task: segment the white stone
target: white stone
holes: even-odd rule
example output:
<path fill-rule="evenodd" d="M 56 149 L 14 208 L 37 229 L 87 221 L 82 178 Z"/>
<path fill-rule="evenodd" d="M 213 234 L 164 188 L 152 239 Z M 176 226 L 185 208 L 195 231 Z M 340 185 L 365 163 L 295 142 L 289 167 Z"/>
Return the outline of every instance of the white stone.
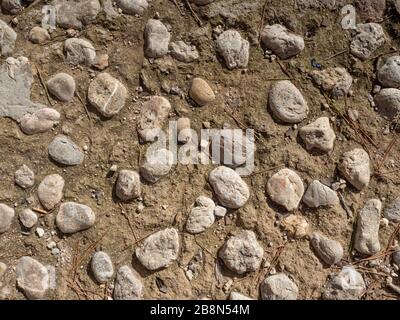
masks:
<path fill-rule="evenodd" d="M 361 190 L 368 186 L 370 179 L 370 161 L 368 153 L 364 149 L 356 148 L 352 150 L 344 153 L 342 157 L 338 166 L 339 170 L 344 176 L 356 189 Z"/>
<path fill-rule="evenodd" d="M 63 196 L 63 191 L 65 183 L 64 179 L 60 175 L 56 174 L 52 174 L 45 177 L 39 185 L 38 188 L 38 197 L 42 205 L 45 209 L 50 210 L 54 208 L 61 200 Z"/>
<path fill-rule="evenodd" d="M 159 58 L 167 54 L 168 52 L 169 43 L 171 36 L 167 28 L 161 21 L 153 19 L 149 19 L 146 24 L 144 33 L 145 43 L 145 56 L 148 58 Z"/>
<path fill-rule="evenodd" d="M 85 230 L 93 226 L 95 222 L 96 217 L 92 209 L 86 205 L 80 204 L 73 202 L 66 202 L 61 205 L 59 211 L 56 217 L 56 222 L 57 226 L 62 233 L 69 234 L 74 233 Z"/>
<path fill-rule="evenodd" d="M 29 167 L 24 164 L 16 171 L 14 175 L 15 179 L 15 183 L 22 188 L 25 189 L 32 187 L 35 183 L 35 177 L 34 173 Z"/>
<path fill-rule="evenodd" d="M 230 295 L 229 299 L 232 300 L 255 300 L 239 292 L 233 291 L 230 294 Z"/>
<path fill-rule="evenodd" d="M 326 153 L 332 151 L 334 146 L 334 142 L 336 138 L 335 133 L 331 127 L 328 117 L 322 117 L 309 124 L 299 129 L 299 134 L 302 139 L 305 143 L 307 150 L 317 150 L 321 152 Z"/>
<path fill-rule="evenodd" d="M 331 239 L 319 233 L 314 233 L 311 240 L 311 243 L 319 258 L 324 261 L 328 265 L 332 265 L 338 263 L 342 259 L 343 255 L 343 248 L 341 244 L 337 241 Z"/>
<path fill-rule="evenodd" d="M 288 276 L 283 273 L 278 273 L 280 274 L 273 275 L 266 278 L 262 283 L 260 287 L 261 296 L 263 300 L 297 300 L 298 292 L 298 287 Z"/>
<path fill-rule="evenodd" d="M 30 209 L 29 208 L 25 208 L 19 215 L 19 218 L 21 222 L 24 227 L 29 229 L 36 225 L 38 221 L 38 217 L 37 214 Z"/>
<path fill-rule="evenodd" d="M 115 283 L 113 296 L 115 300 L 141 300 L 143 296 L 144 287 L 140 276 L 128 266 L 124 265 L 124 266 L 120 267 L 117 273 Z"/>
<path fill-rule="evenodd" d="M 221 206 L 215 206 L 214 211 L 214 215 L 217 217 L 225 217 L 226 213 L 227 213 L 227 209 Z"/>
<path fill-rule="evenodd" d="M 169 48 L 171 56 L 175 59 L 181 62 L 188 63 L 198 60 L 199 56 L 198 50 L 197 50 L 195 46 L 186 44 L 186 43 L 182 41 L 178 41 L 176 42 L 172 42 L 169 44 Z"/>
<path fill-rule="evenodd" d="M 0 203 L 0 234 L 6 232 L 11 226 L 13 219 L 15 215 L 14 209 L 4 204 Z"/>
<path fill-rule="evenodd" d="M 17 283 L 18 287 L 22 289 L 28 299 L 43 299 L 45 295 L 49 288 L 49 276 L 47 268 L 40 263 L 36 260 L 28 256 L 24 256 L 18 260 L 18 263 L 15 270 Z"/>
<path fill-rule="evenodd" d="M 339 274 L 335 276 L 327 283 L 327 287 L 323 293 L 322 298 L 326 300 L 352 300 L 360 298 L 364 292 L 366 288 L 362 275 L 351 266 L 346 266 L 342 268 Z"/>
<path fill-rule="evenodd" d="M 221 55 L 225 62 L 226 67 L 229 69 L 242 68 L 246 68 L 248 64 L 249 58 L 249 42 L 243 38 L 239 32 L 235 30 L 227 30 L 219 35 L 216 41 L 216 48 L 219 54 Z"/>
<path fill-rule="evenodd" d="M 60 114 L 57 110 L 50 108 L 43 108 L 36 111 L 32 114 L 26 113 L 20 120 L 20 125 L 21 129 L 25 134 L 30 135 L 47 132 L 60 122 Z"/>
<path fill-rule="evenodd" d="M 188 217 L 186 224 L 186 231 L 192 234 L 197 234 L 203 232 L 207 229 L 213 224 L 215 220 L 214 211 L 215 205 L 212 199 L 202 196 L 200 196 L 196 201 L 197 206 L 193 207 Z"/>
<path fill-rule="evenodd" d="M 313 180 L 309 185 L 303 197 L 302 201 L 309 207 L 314 208 L 329 206 L 333 206 L 339 203 L 339 199 L 337 193 L 317 180 Z"/>
<path fill-rule="evenodd" d="M 0 281 L 6 272 L 7 270 L 7 265 L 5 263 L 1 262 L 0 263 Z"/>
<path fill-rule="evenodd" d="M 94 276 L 98 283 L 106 283 L 111 280 L 114 274 L 114 269 L 113 264 L 111 259 L 107 253 L 102 251 L 97 251 L 93 256 L 91 260 L 91 269 Z"/>
<path fill-rule="evenodd" d="M 306 219 L 303 217 L 299 215 L 291 214 L 283 219 L 281 222 L 281 226 L 288 236 L 295 239 L 300 239 L 305 237 L 309 234 L 310 228 L 308 223 Z"/>
<path fill-rule="evenodd" d="M 146 157 L 145 161 L 140 168 L 140 173 L 142 177 L 150 183 L 154 183 L 169 173 L 172 167 L 173 163 L 173 155 L 171 151 L 166 149 L 160 149 L 154 148 L 156 149 L 147 150 Z"/>
<path fill-rule="evenodd" d="M 117 2 L 119 7 L 122 9 L 122 12 L 131 15 L 141 15 L 148 7 L 148 2 L 145 0 L 118 0 Z"/>

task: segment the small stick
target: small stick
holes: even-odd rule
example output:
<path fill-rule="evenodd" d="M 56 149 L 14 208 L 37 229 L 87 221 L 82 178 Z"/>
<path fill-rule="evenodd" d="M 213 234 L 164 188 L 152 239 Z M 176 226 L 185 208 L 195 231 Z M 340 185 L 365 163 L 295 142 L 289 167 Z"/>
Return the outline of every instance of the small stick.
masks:
<path fill-rule="evenodd" d="M 185 16 L 185 14 L 181 9 L 177 1 L 178 0 L 173 0 L 173 1 L 175 5 L 178 9 L 181 15 L 181 16 Z"/>
<path fill-rule="evenodd" d="M 266 0 L 265 0 L 262 11 L 261 21 L 260 22 L 259 33 L 258 42 L 260 46 L 261 40 L 261 34 L 264 23 L 265 14 L 267 3 L 270 1 Z"/>
<path fill-rule="evenodd" d="M 197 15 L 194 11 L 188 0 L 185 0 L 185 2 L 191 12 L 192 15 L 200 27 L 202 27 L 202 23 L 198 16 Z"/>
<path fill-rule="evenodd" d="M 47 87 L 44 81 L 39 68 L 35 63 L 36 71 L 37 69 L 39 79 L 42 86 L 44 90 L 48 101 L 51 107 L 52 105 L 53 107 L 53 104 L 50 97 Z"/>
<path fill-rule="evenodd" d="M 48 212 L 44 210 L 37 208 L 32 208 L 33 211 L 43 214 L 48 214 Z"/>
<path fill-rule="evenodd" d="M 323 60 L 322 61 L 324 62 L 332 59 L 349 51 L 348 50 L 347 48 L 346 50 L 344 50 L 333 55 Z"/>

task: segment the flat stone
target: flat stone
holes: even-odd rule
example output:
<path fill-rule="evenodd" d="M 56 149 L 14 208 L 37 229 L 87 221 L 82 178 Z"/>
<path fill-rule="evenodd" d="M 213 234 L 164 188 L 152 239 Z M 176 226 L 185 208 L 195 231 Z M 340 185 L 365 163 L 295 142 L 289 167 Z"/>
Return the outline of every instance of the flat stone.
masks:
<path fill-rule="evenodd" d="M 359 213 L 357 219 L 357 227 L 355 236 L 354 247 L 359 253 L 370 256 L 379 252 L 381 248 L 379 240 L 379 235 L 380 217 L 382 206 L 381 201 L 377 199 L 371 199 L 366 202 L 363 208 Z"/>
<path fill-rule="evenodd" d="M 2 36 L 0 40 L 0 44 L 1 56 L 3 57 L 7 57 L 12 55 L 14 50 L 15 43 L 17 38 L 17 33 L 2 20 L 0 20 L 0 28 L 2 31 Z"/>
<path fill-rule="evenodd" d="M 150 183 L 154 183 L 169 173 L 173 165 L 173 155 L 171 151 L 166 149 L 148 149 L 145 161 L 140 168 L 140 173 L 142 177 Z"/>
<path fill-rule="evenodd" d="M 125 266 L 120 267 L 117 273 L 114 289 L 114 293 L 113 294 L 114 300 L 141 300 L 143 296 L 144 289 L 141 277 L 128 266 L 124 265 Z"/>
<path fill-rule="evenodd" d="M 242 230 L 237 234 L 229 238 L 222 247 L 219 252 L 219 256 L 222 260 L 227 268 L 238 274 L 242 274 L 255 271 L 259 269 L 263 256 L 264 251 L 258 242 L 254 232 L 246 230 Z"/>
<path fill-rule="evenodd" d="M 101 10 L 101 6 L 99 0 L 88 0 L 84 1 L 76 0 L 53 0 L 53 4 L 56 10 L 56 22 L 58 26 L 62 28 L 67 29 L 71 28 L 81 30 L 87 25 L 94 21 Z"/>
<path fill-rule="evenodd" d="M 338 167 L 339 170 L 344 176 L 356 189 L 361 190 L 368 186 L 370 179 L 370 161 L 368 153 L 364 149 L 356 148 L 350 151 L 345 152 L 340 160 Z"/>
<path fill-rule="evenodd" d="M 334 276 L 331 280 L 327 282 L 326 287 L 321 297 L 325 300 L 352 300 L 359 299 L 366 289 L 366 286 L 364 281 L 362 275 L 351 266 L 344 266 L 338 275 Z"/>
<path fill-rule="evenodd" d="M 303 197 L 302 201 L 308 206 L 312 208 L 325 207 L 329 207 L 334 206 L 340 203 L 339 199 L 336 192 L 330 188 L 326 186 L 317 180 L 313 180 L 309 185 Z"/>
<path fill-rule="evenodd" d="M 285 123 L 299 123 L 307 117 L 309 110 L 308 106 L 306 101 L 301 93 L 293 83 L 288 80 L 281 81 L 277 81 L 272 84 L 269 93 L 269 106 L 274 116 L 279 120 Z"/>
<path fill-rule="evenodd" d="M 396 55 L 397 56 L 392 56 L 386 59 L 385 63 L 378 69 L 377 73 L 377 77 L 382 86 L 390 88 L 400 88 L 400 56 Z"/>
<path fill-rule="evenodd" d="M 16 275 L 17 285 L 24 293 L 28 299 L 43 299 L 45 295 L 49 288 L 49 276 L 48 271 L 46 267 L 36 260 L 28 256 L 24 256 L 18 260 L 18 263 L 15 270 Z"/>
<path fill-rule="evenodd" d="M 336 138 L 335 131 L 330 127 L 329 117 L 322 117 L 309 124 L 299 129 L 299 134 L 302 139 L 305 143 L 307 150 L 317 150 L 321 152 L 326 153 L 332 151 L 334 146 L 334 142 Z"/>
<path fill-rule="evenodd" d="M 391 202 L 388 205 L 385 209 L 384 214 L 387 219 L 396 223 L 399 223 L 400 221 L 400 197 L 398 197 Z"/>
<path fill-rule="evenodd" d="M 260 287 L 261 296 L 263 300 L 297 300 L 298 292 L 298 287 L 288 276 L 283 273 L 280 273 L 275 275 L 269 276 L 263 281 Z"/>
<path fill-rule="evenodd" d="M 209 174 L 209 181 L 213 189 L 217 196 L 220 203 L 224 206 L 228 208 L 237 209 L 245 205 L 248 200 L 250 196 L 250 192 L 248 187 L 245 181 L 233 170 L 227 167 L 223 166 L 219 166 L 211 171 Z"/>
<path fill-rule="evenodd" d="M 162 126 L 168 117 L 171 107 L 170 103 L 166 98 L 159 96 L 152 96 L 150 100 L 144 103 L 141 110 L 138 127 L 138 132 L 141 139 L 146 142 L 153 142 L 158 136 L 160 132 Z"/>
<path fill-rule="evenodd" d="M 330 239 L 323 235 L 318 233 L 314 233 L 311 240 L 311 244 L 316 253 L 319 258 L 325 262 L 328 266 L 338 263 L 342 259 L 343 255 L 343 248 L 341 244 L 337 241 Z"/>
<path fill-rule="evenodd" d="M 84 159 L 84 155 L 83 150 L 67 137 L 63 135 L 57 135 L 53 140 L 48 147 L 48 152 L 51 158 L 58 163 L 64 165 L 71 166 L 78 165 L 82 163 Z"/>
<path fill-rule="evenodd" d="M 139 246 L 136 250 L 136 256 L 143 266 L 149 270 L 156 270 L 167 267 L 174 261 L 178 258 L 179 248 L 179 236 L 177 230 L 173 228 L 168 228 L 163 230 L 162 230 L 155 233 L 146 238 Z"/>
<path fill-rule="evenodd" d="M 88 93 L 88 100 L 103 116 L 107 117 L 111 117 L 119 113 L 120 110 L 124 107 L 126 100 L 128 96 L 128 91 L 124 85 L 118 80 L 113 77 L 107 73 L 101 73 L 93 79 L 89 86 Z"/>
<path fill-rule="evenodd" d="M 64 73 L 58 73 L 49 79 L 46 84 L 48 90 L 51 95 L 60 101 L 64 102 L 68 102 L 72 100 L 74 96 L 76 87 L 75 81 L 73 77 L 68 74 Z"/>
<path fill-rule="evenodd" d="M 14 209 L 4 204 L 0 203 L 0 234 L 1 234 L 7 231 L 11 226 L 13 219 L 15 215 Z"/>
<path fill-rule="evenodd" d="M 241 35 L 238 31 L 234 30 L 228 30 L 221 33 L 218 37 L 216 41 L 216 49 L 223 59 L 227 68 L 231 70 L 237 68 L 246 68 L 248 64 L 249 58 L 249 42 L 241 37 Z"/>
<path fill-rule="evenodd" d="M 197 50 L 195 46 L 189 45 L 182 41 L 178 41 L 176 42 L 172 42 L 169 44 L 169 48 L 171 56 L 175 59 L 181 62 L 188 63 L 190 63 L 196 60 L 198 60 L 199 56 L 198 50 Z"/>
<path fill-rule="evenodd" d="M 352 85 L 353 81 L 352 77 L 345 68 L 339 67 L 334 68 L 329 68 L 322 70 L 316 70 L 311 73 L 311 76 L 315 84 L 330 95 L 334 99 L 342 98 L 348 94 Z"/>
<path fill-rule="evenodd" d="M 98 283 L 102 283 L 100 284 L 106 283 L 111 280 L 114 274 L 114 269 L 113 264 L 111 259 L 107 253 L 102 251 L 97 251 L 93 256 L 91 260 L 91 270 L 94 276 Z"/>
<path fill-rule="evenodd" d="M 36 26 L 32 28 L 29 33 L 29 40 L 33 43 L 38 44 L 42 44 L 51 39 L 49 32 L 45 29 L 41 27 L 37 26 Z"/>
<path fill-rule="evenodd" d="M 385 35 L 383 29 L 379 24 L 375 23 L 368 23 L 364 24 L 357 24 L 357 30 L 358 34 L 352 39 L 350 46 L 350 50 L 353 55 L 361 59 L 361 60 L 365 60 L 371 57 L 371 55 L 385 43 Z"/>
<path fill-rule="evenodd" d="M 140 197 L 141 193 L 141 188 L 140 177 L 138 173 L 134 171 L 130 170 L 121 170 L 119 173 L 115 189 L 117 197 L 122 200 L 126 201 Z"/>
<path fill-rule="evenodd" d="M 24 164 L 16 171 L 14 175 L 15 181 L 16 184 L 22 188 L 25 189 L 32 187 L 35 183 L 35 177 L 34 173 L 29 167 Z"/>
<path fill-rule="evenodd" d="M 38 110 L 31 114 L 27 113 L 20 120 L 20 127 L 23 132 L 28 135 L 43 133 L 48 131 L 58 124 L 60 120 L 60 114 L 57 110 L 50 108 L 43 108 Z"/>
<path fill-rule="evenodd" d="M 20 214 L 19 215 L 19 219 L 24 227 L 28 229 L 30 229 L 37 224 L 38 220 L 38 218 L 37 214 L 30 209 L 29 208 L 25 208 L 27 209 L 22 210 Z"/>
<path fill-rule="evenodd" d="M 61 200 L 63 196 L 63 191 L 65 183 L 64 179 L 60 175 L 56 174 L 52 174 L 45 177 L 39 185 L 38 188 L 38 197 L 42 205 L 45 209 L 50 210 L 54 208 Z"/>
<path fill-rule="evenodd" d="M 197 206 L 193 207 L 188 217 L 186 224 L 186 231 L 192 234 L 196 234 L 204 232 L 207 229 L 214 223 L 215 219 L 214 211 L 215 205 L 212 199 L 202 196 L 201 196 L 196 200 Z"/>
<path fill-rule="evenodd" d="M 95 49 L 92 44 L 88 41 L 83 39 L 75 38 L 70 38 L 65 41 L 64 45 L 64 49 L 66 53 L 66 61 L 74 65 L 82 64 L 85 65 L 90 66 L 94 64 L 96 57 L 96 53 Z"/>
<path fill-rule="evenodd" d="M 300 177 L 293 171 L 289 169 L 285 168 L 274 174 L 268 181 L 266 188 L 267 193 L 273 202 L 285 208 L 286 210 L 291 211 L 295 210 L 298 206 L 304 193 L 304 186 L 302 181 Z"/>
<path fill-rule="evenodd" d="M 56 217 L 56 223 L 61 232 L 68 234 L 74 233 L 85 230 L 93 226 L 95 222 L 96 218 L 94 213 L 91 208 L 85 205 L 72 202 L 66 202 L 61 205 L 59 211 Z"/>
<path fill-rule="evenodd" d="M 306 219 L 299 215 L 295 215 L 293 214 L 284 218 L 281 222 L 281 226 L 288 236 L 295 239 L 300 239 L 305 237 L 309 234 L 310 228 L 308 223 Z"/>
<path fill-rule="evenodd" d="M 190 98 L 194 100 L 199 106 L 204 106 L 208 104 L 209 104 L 215 100 L 215 95 L 212 89 L 208 83 L 204 80 L 201 78 L 194 78 L 192 81 L 191 88 L 190 86 L 189 94 Z"/>
<path fill-rule="evenodd" d="M 217 217 L 225 217 L 226 213 L 227 213 L 227 209 L 221 206 L 215 206 L 214 211 L 214 215 Z"/>
<path fill-rule="evenodd" d="M 144 12 L 148 7 L 148 2 L 145 0 L 118 0 L 117 3 L 120 8 L 121 8 L 123 13 L 131 15 L 142 15 Z"/>
<path fill-rule="evenodd" d="M 291 32 L 285 27 L 278 24 L 265 26 L 261 33 L 261 41 L 263 45 L 266 49 L 270 50 L 280 58 L 284 60 L 297 55 L 303 51 L 305 47 L 304 40 L 302 37 Z"/>
<path fill-rule="evenodd" d="M 374 97 L 374 101 L 377 107 L 379 114 L 383 117 L 389 120 L 395 119 L 400 113 L 400 90 L 395 88 L 384 88 Z"/>
<path fill-rule="evenodd" d="M 171 35 L 165 25 L 161 21 L 153 19 L 149 19 L 146 24 L 144 33 L 145 43 L 145 50 L 144 50 L 146 58 L 160 58 L 168 53 L 169 42 L 171 37 Z"/>

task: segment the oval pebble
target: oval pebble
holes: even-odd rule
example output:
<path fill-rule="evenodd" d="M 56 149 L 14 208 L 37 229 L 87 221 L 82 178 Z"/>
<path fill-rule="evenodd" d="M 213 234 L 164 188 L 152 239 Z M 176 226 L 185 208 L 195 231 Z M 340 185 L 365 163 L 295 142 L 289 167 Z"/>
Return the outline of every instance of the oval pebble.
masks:
<path fill-rule="evenodd" d="M 144 287 L 140 276 L 129 267 L 125 265 L 119 268 L 117 272 L 113 296 L 115 300 L 141 300 L 143 296 Z"/>
<path fill-rule="evenodd" d="M 74 96 L 76 87 L 75 81 L 73 77 L 68 74 L 64 73 L 58 73 L 49 79 L 46 84 L 50 94 L 60 101 L 67 102 L 72 100 Z"/>
<path fill-rule="evenodd" d="M 61 205 L 59 211 L 56 217 L 56 222 L 57 226 L 62 233 L 69 234 L 74 233 L 85 230 L 93 226 L 95 222 L 96 218 L 94 213 L 91 208 L 85 205 L 72 202 L 66 202 Z"/>
<path fill-rule="evenodd" d="M 16 184 L 22 188 L 25 189 L 32 187 L 35 183 L 35 177 L 34 173 L 29 167 L 24 164 L 16 171 L 14 175 L 15 181 Z"/>
<path fill-rule="evenodd" d="M 94 276 L 98 283 L 105 283 L 109 281 L 113 277 L 114 273 L 114 269 L 112 261 L 108 254 L 102 251 L 97 251 L 93 256 L 91 260 L 91 269 Z"/>
<path fill-rule="evenodd" d="M 120 170 L 116 184 L 115 192 L 118 198 L 124 201 L 127 201 L 136 198 L 140 197 L 141 193 L 141 188 L 140 177 L 138 173 L 134 171 L 130 170 Z"/>
<path fill-rule="evenodd" d="M 194 100 L 199 106 L 204 106 L 208 104 L 209 104 L 215 100 L 215 95 L 212 89 L 208 83 L 204 80 L 201 78 L 196 78 L 192 79 L 192 83 L 190 88 L 189 93 L 190 98 Z"/>
<path fill-rule="evenodd" d="M 71 166 L 78 165 L 82 163 L 84 159 L 84 154 L 82 149 L 66 136 L 62 135 L 57 135 L 53 140 L 48 147 L 48 152 L 51 158 L 58 163 L 64 165 Z"/>

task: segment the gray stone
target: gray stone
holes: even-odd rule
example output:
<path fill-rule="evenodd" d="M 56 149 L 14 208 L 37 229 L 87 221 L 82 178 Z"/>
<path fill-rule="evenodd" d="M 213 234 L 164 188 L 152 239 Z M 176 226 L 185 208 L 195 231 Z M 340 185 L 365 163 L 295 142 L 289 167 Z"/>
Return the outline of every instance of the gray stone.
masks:
<path fill-rule="evenodd" d="M 6 232 L 11 226 L 13 219 L 15 215 L 14 209 L 4 204 L 0 203 L 0 234 Z"/>
<path fill-rule="evenodd" d="M 227 30 L 222 33 L 216 40 L 216 49 L 223 58 L 228 69 L 242 68 L 246 68 L 248 64 L 249 56 L 249 42 L 241 37 L 240 32 L 233 30 Z"/>
<path fill-rule="evenodd" d="M 374 101 L 377 107 L 379 114 L 385 118 L 389 120 L 395 119 L 400 113 L 400 90 L 395 88 L 384 88 L 374 97 Z"/>
<path fill-rule="evenodd" d="M 56 217 L 56 223 L 61 232 L 68 234 L 74 233 L 85 230 L 93 226 L 95 222 L 96 218 L 94 213 L 91 208 L 85 205 L 72 202 L 66 202 L 61 205 L 59 211 Z"/>
<path fill-rule="evenodd" d="M 43 133 L 51 129 L 59 123 L 60 118 L 60 114 L 57 110 L 50 108 L 43 108 L 38 110 L 31 114 L 25 114 L 20 120 L 20 127 L 23 132 L 28 135 Z"/>
<path fill-rule="evenodd" d="M 304 186 L 302 181 L 300 177 L 293 171 L 289 169 L 285 168 L 276 173 L 268 180 L 266 188 L 267 193 L 273 202 L 285 208 L 286 210 L 291 211 L 295 210 L 298 206 L 304 193 Z"/>
<path fill-rule="evenodd" d="M 21 222 L 24 227 L 29 229 L 36 225 L 38 221 L 38 217 L 37 214 L 30 209 L 29 208 L 25 208 L 19 215 L 19 218 Z"/>
<path fill-rule="evenodd" d="M 377 77 L 382 86 L 390 88 L 400 88 L 400 56 L 396 55 L 398 56 L 393 56 L 388 58 L 382 66 L 378 69 L 377 73 Z"/>
<path fill-rule="evenodd" d="M 91 260 L 91 270 L 94 276 L 98 283 L 106 283 L 111 280 L 114 274 L 114 268 L 111 259 L 108 254 L 102 251 L 97 251 L 93 256 Z"/>
<path fill-rule="evenodd" d="M 370 161 L 368 153 L 364 149 L 356 148 L 352 150 L 344 153 L 340 160 L 338 167 L 339 170 L 344 176 L 353 186 L 359 190 L 361 190 L 368 186 L 370 179 Z"/>
<path fill-rule="evenodd" d="M 90 23 L 95 20 L 97 16 L 100 12 L 101 8 L 99 0 L 88 0 L 84 1 L 78 0 L 53 0 L 52 4 L 55 6 L 56 12 L 56 22 L 58 26 L 62 28 L 67 29 L 71 28 L 80 30 Z"/>
<path fill-rule="evenodd" d="M 309 124 L 299 129 L 299 134 L 302 139 L 305 143 L 307 150 L 317 150 L 324 153 L 327 153 L 333 150 L 334 142 L 336 138 L 335 133 L 331 127 L 328 117 L 322 117 Z"/>
<path fill-rule="evenodd" d="M 64 49 L 66 53 L 66 61 L 74 65 L 82 64 L 85 65 L 90 66 L 94 64 L 96 57 L 96 53 L 95 49 L 92 44 L 88 41 L 83 39 L 75 38 L 70 38 L 65 41 L 64 45 Z"/>
<path fill-rule="evenodd" d="M 144 240 L 135 251 L 136 256 L 143 266 L 149 270 L 156 270 L 167 267 L 174 261 L 178 258 L 179 248 L 179 236 L 177 230 L 173 228 L 168 228 L 157 232 L 151 235 Z"/>
<path fill-rule="evenodd" d="M 252 272 L 258 270 L 261 264 L 264 252 L 263 249 L 258 242 L 254 232 L 246 230 L 242 230 L 237 234 L 229 238 L 222 247 L 219 252 L 219 256 L 222 260 L 227 268 L 238 274 L 243 274 L 247 272 Z"/>
<path fill-rule="evenodd" d="M 166 98 L 159 96 L 152 96 L 150 100 L 144 103 L 141 109 L 140 117 L 138 127 L 138 132 L 141 139 L 146 142 L 152 142 L 157 138 L 163 124 L 168 117 L 171 107 L 170 103 Z"/>
<path fill-rule="evenodd" d="M 161 21 L 153 19 L 149 19 L 146 24 L 144 33 L 145 43 L 145 56 L 148 58 L 159 58 L 167 54 L 168 54 L 169 43 L 171 36 L 167 28 Z"/>
<path fill-rule="evenodd" d="M 400 223 L 400 197 L 398 197 L 392 201 L 385 209 L 384 214 L 387 219 L 396 223 Z"/>
<path fill-rule="evenodd" d="M 20 57 L 16 59 L 9 57 L 0 67 L 0 117 L 8 117 L 14 120 L 18 120 L 28 113 L 31 114 L 40 109 L 46 106 L 30 101 L 31 92 L 31 86 L 33 82 L 33 78 L 31 66 L 28 59 L 24 57 Z"/>
<path fill-rule="evenodd" d="M 337 193 L 317 180 L 313 180 L 309 185 L 303 197 L 302 201 L 308 206 L 312 208 L 325 207 L 333 206 L 339 204 L 339 199 Z"/>
<path fill-rule="evenodd" d="M 199 196 L 196 201 L 197 206 L 193 207 L 188 217 L 186 224 L 186 231 L 192 234 L 196 234 L 204 232 L 207 229 L 213 224 L 215 220 L 214 211 L 215 205 L 212 199 L 203 196 Z"/>
<path fill-rule="evenodd" d="M 14 15 L 18 14 L 22 9 L 23 11 L 23 7 L 21 3 L 21 0 L 2 0 L 1 3 L 2 11 L 6 13 Z"/>
<path fill-rule="evenodd" d="M 20 258 L 17 265 L 15 270 L 17 283 L 18 287 L 23 290 L 24 293 L 28 299 L 43 299 L 45 295 L 49 288 L 49 276 L 48 271 L 46 267 L 36 260 L 27 256 L 23 256 L 25 257 Z"/>
<path fill-rule="evenodd" d="M 74 96 L 76 86 L 74 78 L 68 74 L 64 73 L 58 73 L 48 80 L 46 84 L 50 94 L 60 101 L 64 102 L 68 102 L 72 100 Z"/>
<path fill-rule="evenodd" d="M 227 209 L 221 206 L 215 206 L 214 211 L 214 215 L 217 217 L 225 217 L 226 213 L 227 213 Z"/>
<path fill-rule="evenodd" d="M 116 279 L 115 283 L 113 296 L 115 300 L 141 300 L 143 296 L 144 289 L 141 277 L 128 266 L 124 266 L 120 267 L 117 273 Z"/>
<path fill-rule="evenodd" d="M 328 265 L 332 265 L 338 263 L 342 259 L 343 255 L 343 248 L 341 244 L 337 241 L 330 239 L 323 235 L 318 233 L 314 233 L 311 240 L 311 243 L 318 257 L 322 260 Z"/>
<path fill-rule="evenodd" d="M 245 181 L 233 170 L 227 167 L 223 166 L 219 166 L 211 171 L 209 174 L 209 181 L 213 189 L 217 196 L 219 201 L 223 206 L 234 209 L 237 209 L 245 205 L 248 200 L 250 196 L 250 192 L 248 187 Z"/>
<path fill-rule="evenodd" d="M 178 41 L 176 42 L 172 42 L 169 44 L 169 48 L 171 56 L 175 59 L 181 62 L 188 63 L 192 62 L 198 59 L 199 55 L 198 51 L 195 46 L 189 45 L 182 41 Z"/>
<path fill-rule="evenodd" d="M 88 93 L 88 100 L 103 116 L 107 117 L 111 117 L 119 113 L 119 112 L 124 106 L 126 100 L 128 96 L 128 91 L 124 85 L 118 80 L 113 77 L 107 73 L 101 73 L 93 79 L 89 86 Z"/>
<path fill-rule="evenodd" d="M 326 288 L 321 297 L 325 300 L 352 300 L 359 299 L 367 288 L 364 281 L 362 275 L 351 266 L 346 266 L 342 268 L 339 274 L 335 276 L 326 284 Z"/>
<path fill-rule="evenodd" d="M 285 123 L 299 123 L 307 117 L 309 110 L 307 103 L 303 96 L 299 90 L 291 81 L 287 80 L 273 82 L 271 86 L 269 94 L 269 106 L 274 116 L 279 120 Z"/>
<path fill-rule="evenodd" d="M 17 33 L 10 27 L 4 21 L 0 20 L 0 28 L 2 36 L 1 36 L 0 40 L 0 44 L 1 56 L 6 57 L 12 55 L 17 37 Z"/>
<path fill-rule="evenodd" d="M 329 68 L 322 70 L 316 70 L 311 73 L 311 76 L 315 84 L 330 95 L 334 99 L 342 98 L 348 94 L 351 88 L 353 81 L 352 77 L 345 68 L 338 67 L 336 68 Z"/>
<path fill-rule="evenodd" d="M 53 140 L 48 147 L 48 152 L 51 158 L 58 163 L 64 165 L 71 166 L 78 165 L 82 163 L 84 159 L 84 154 L 81 148 L 78 146 L 71 140 L 67 137 L 63 135 L 57 135 Z"/>
<path fill-rule="evenodd" d="M 35 183 L 35 177 L 34 173 L 29 167 L 24 164 L 16 171 L 14 175 L 15 181 L 16 184 L 22 188 L 25 189 L 32 187 Z"/>
<path fill-rule="evenodd" d="M 357 226 L 354 243 L 354 248 L 360 253 L 366 255 L 372 255 L 380 251 L 381 248 L 379 240 L 379 235 L 380 217 L 382 205 L 380 200 L 376 199 L 369 199 L 366 203 L 362 209 L 359 213 L 357 219 Z"/>
<path fill-rule="evenodd" d="M 280 58 L 282 59 L 286 59 L 297 55 L 303 51 L 305 47 L 304 41 L 302 37 L 291 32 L 287 30 L 284 26 L 277 24 L 265 26 L 261 33 L 261 40 L 263 45 L 269 50 L 270 50 Z"/>
<path fill-rule="evenodd" d="M 357 24 L 357 30 L 358 34 L 353 38 L 350 47 L 351 53 L 362 60 L 365 60 L 371 57 L 372 53 L 381 47 L 385 42 L 385 35 L 383 29 L 379 24 L 375 23 L 367 23 L 365 24 Z"/>
<path fill-rule="evenodd" d="M 140 168 L 140 173 L 142 177 L 150 183 L 154 183 L 169 173 L 172 167 L 173 163 L 173 155 L 171 151 L 163 148 L 162 149 L 152 148 L 150 147 L 146 153 L 146 157 L 145 161 Z"/>
<path fill-rule="evenodd" d="M 131 15 L 141 15 L 148 7 L 148 2 L 145 0 L 118 0 L 117 2 L 118 6 L 122 9 L 122 12 Z"/>
<path fill-rule="evenodd" d="M 275 275 L 270 276 L 265 279 L 260 286 L 261 296 L 263 300 L 297 300 L 298 292 L 298 287 L 288 276 L 283 273 L 280 273 Z"/>
<path fill-rule="evenodd" d="M 124 201 L 126 201 L 140 197 L 141 193 L 141 188 L 140 177 L 138 173 L 134 171 L 128 170 L 121 170 L 119 173 L 118 178 L 116 183 L 116 187 L 115 191 L 118 198 Z"/>
<path fill-rule="evenodd" d="M 63 191 L 65 183 L 64 179 L 60 175 L 56 174 L 52 174 L 45 177 L 39 185 L 38 188 L 38 197 L 42 205 L 45 209 L 50 210 L 54 208 L 61 200 L 63 196 Z"/>
<path fill-rule="evenodd" d="M 32 28 L 29 33 L 29 39 L 32 43 L 39 44 L 45 43 L 45 42 L 50 40 L 51 38 L 49 32 L 45 29 L 41 27 L 37 26 L 36 26 Z"/>

